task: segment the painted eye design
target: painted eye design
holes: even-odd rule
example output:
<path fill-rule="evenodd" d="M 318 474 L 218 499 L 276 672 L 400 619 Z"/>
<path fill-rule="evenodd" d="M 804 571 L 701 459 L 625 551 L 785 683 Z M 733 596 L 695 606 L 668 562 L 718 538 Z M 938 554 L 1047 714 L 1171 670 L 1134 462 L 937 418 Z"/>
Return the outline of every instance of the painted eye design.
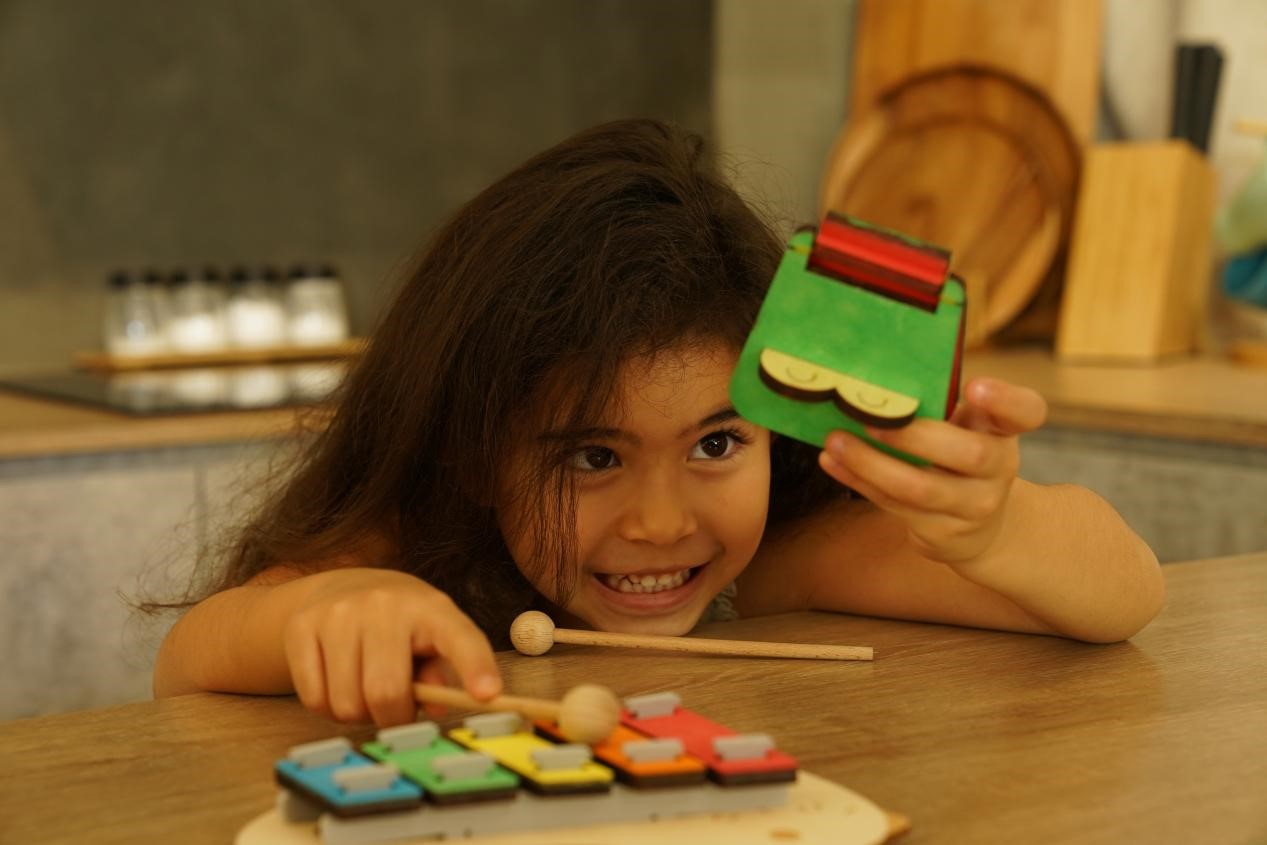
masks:
<path fill-rule="evenodd" d="M 914 417 L 919 405 L 918 399 L 873 384 L 767 347 L 760 354 L 760 378 L 772 391 L 792 399 L 808 402 L 834 401 L 837 406 L 852 418 L 863 424 L 886 428 L 900 427 L 910 422 Z"/>

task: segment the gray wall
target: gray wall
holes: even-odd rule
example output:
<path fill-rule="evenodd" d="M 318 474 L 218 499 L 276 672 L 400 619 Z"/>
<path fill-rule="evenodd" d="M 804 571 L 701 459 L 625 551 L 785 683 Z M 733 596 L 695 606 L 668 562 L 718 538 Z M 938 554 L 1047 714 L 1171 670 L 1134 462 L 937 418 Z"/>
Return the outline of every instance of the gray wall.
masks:
<path fill-rule="evenodd" d="M 745 198 L 763 209 L 788 233 L 817 217 L 819 182 L 832 146 L 847 117 L 847 103 L 857 0 L 714 0 L 713 119 L 720 145 L 727 155 L 732 179 Z"/>
<path fill-rule="evenodd" d="M 64 368 L 75 351 L 99 347 L 100 292 L 111 268 L 253 261 L 335 260 L 347 276 L 354 331 L 366 332 L 389 294 L 395 268 L 442 216 L 523 158 L 583 127 L 619 116 L 656 116 L 706 131 L 711 127 L 712 3 L 707 0 L 270 0 L 204 3 L 187 0 L 0 0 L 0 373 Z"/>

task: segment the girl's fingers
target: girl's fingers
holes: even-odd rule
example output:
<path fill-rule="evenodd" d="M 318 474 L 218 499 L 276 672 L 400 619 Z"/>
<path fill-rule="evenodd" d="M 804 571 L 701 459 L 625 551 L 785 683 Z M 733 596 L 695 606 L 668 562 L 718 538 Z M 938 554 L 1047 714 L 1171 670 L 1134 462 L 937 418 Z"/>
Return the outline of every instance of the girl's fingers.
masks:
<path fill-rule="evenodd" d="M 834 432 L 828 437 L 829 450 L 820 459 L 820 465 L 836 478 L 882 508 L 903 517 L 908 523 L 933 515 L 975 521 L 987 520 L 1001 505 L 1002 489 L 994 479 L 959 476 L 934 467 L 917 467 L 882 452 L 856 437 L 840 432 Z M 832 465 L 839 469 L 833 473 Z"/>
<path fill-rule="evenodd" d="M 356 626 L 339 625 L 325 628 L 322 632 L 320 643 L 324 661 L 330 712 L 336 720 L 346 722 L 366 722 L 369 716 L 362 690 L 361 655 L 362 651 L 361 632 Z"/>
<path fill-rule="evenodd" d="M 328 718 L 332 715 L 329 707 L 322 653 L 315 633 L 306 627 L 292 626 L 286 630 L 284 646 L 296 694 L 305 708 Z"/>
<path fill-rule="evenodd" d="M 431 633 L 436 651 L 443 656 L 456 672 L 467 692 L 479 700 L 489 700 L 502 692 L 502 680 L 494 658 L 492 649 L 486 637 L 472 620 L 454 606 L 449 606 L 453 608 L 431 626 Z"/>
<path fill-rule="evenodd" d="M 915 507 L 898 500 L 874 485 L 860 478 L 838 463 L 828 453 L 820 453 L 820 463 L 827 472 L 856 491 L 878 508 L 896 517 L 905 526 L 915 548 L 930 559 L 946 561 L 959 560 L 973 553 L 964 551 L 966 541 L 973 547 L 972 537 L 979 536 L 980 529 L 986 525 L 980 518 L 990 506 L 988 498 L 975 499 L 978 512 L 976 517 Z M 967 482 L 979 486 L 985 482 L 975 481 Z"/>
<path fill-rule="evenodd" d="M 362 642 L 361 664 L 362 674 L 362 692 L 370 717 L 379 728 L 414 722 L 417 710 L 411 689 L 413 661 L 409 634 L 397 617 L 378 617 L 367 621 Z"/>
<path fill-rule="evenodd" d="M 839 462 L 829 452 L 821 452 L 819 458 L 820 467 L 828 474 L 878 507 L 902 518 L 908 522 L 914 517 L 909 508 L 891 497 L 872 484 L 861 478 Z"/>
<path fill-rule="evenodd" d="M 918 419 L 903 427 L 896 429 L 867 428 L 867 434 L 874 439 L 903 452 L 929 461 L 939 468 L 961 475 L 977 478 L 989 478 L 1015 471 L 1017 459 L 1015 445 L 1006 439 L 967 428 L 927 419 Z"/>
<path fill-rule="evenodd" d="M 422 658 L 424 678 L 444 684 L 443 665 L 450 664 L 470 695 L 487 701 L 501 692 L 502 684 L 490 644 L 478 627 L 443 593 L 415 580 L 396 581 L 386 588 L 354 589 L 316 603 L 287 623 L 285 648 L 297 692 L 308 708 L 344 722 L 373 721 L 381 727 L 412 722 L 418 712 L 412 689 L 416 658 Z"/>
<path fill-rule="evenodd" d="M 1046 419 L 1047 405 L 1042 396 L 1032 389 L 992 378 L 978 377 L 968 383 L 963 392 L 963 402 L 952 417 L 952 422 L 963 427 L 996 435 L 1018 435 L 1032 431 L 1040 427 Z"/>
<path fill-rule="evenodd" d="M 827 439 L 827 455 L 854 478 L 895 505 L 919 510 L 951 512 L 959 497 L 954 488 L 952 475 L 914 466 L 874 448 L 855 436 L 842 432 L 832 432 Z M 877 505 L 883 504 L 873 499 Z"/>

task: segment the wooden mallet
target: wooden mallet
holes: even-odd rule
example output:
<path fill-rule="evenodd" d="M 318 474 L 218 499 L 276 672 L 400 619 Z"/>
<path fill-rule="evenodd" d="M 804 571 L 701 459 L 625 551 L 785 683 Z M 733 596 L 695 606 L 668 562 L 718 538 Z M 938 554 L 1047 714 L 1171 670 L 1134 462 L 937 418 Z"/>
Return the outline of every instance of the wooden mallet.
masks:
<path fill-rule="evenodd" d="M 516 650 L 523 654 L 533 656 L 544 654 L 556 643 L 608 646 L 756 657 L 870 661 L 875 657 L 872 647 L 728 640 L 615 633 L 556 628 L 549 616 L 538 611 L 529 611 L 519 615 L 512 624 L 509 635 Z"/>
<path fill-rule="evenodd" d="M 414 697 L 418 702 L 495 712 L 514 711 L 531 719 L 545 719 L 556 721 L 564 737 L 572 741 L 590 744 L 598 743 L 609 737 L 619 721 L 621 705 L 614 693 L 605 687 L 592 684 L 581 684 L 568 691 L 560 701 L 504 695 L 485 701 L 478 700 L 461 690 L 442 685 L 414 683 Z"/>

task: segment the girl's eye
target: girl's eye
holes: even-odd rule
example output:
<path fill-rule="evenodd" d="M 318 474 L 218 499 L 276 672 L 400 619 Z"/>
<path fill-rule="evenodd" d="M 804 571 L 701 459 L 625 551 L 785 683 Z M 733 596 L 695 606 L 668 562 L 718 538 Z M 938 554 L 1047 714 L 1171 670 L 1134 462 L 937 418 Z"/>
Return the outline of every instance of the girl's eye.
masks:
<path fill-rule="evenodd" d="M 736 450 L 735 446 L 744 442 L 737 432 L 729 431 L 718 431 L 709 434 L 699 440 L 692 452 L 691 458 L 711 460 L 723 459 L 731 456 Z"/>
<path fill-rule="evenodd" d="M 595 446 L 587 446 L 574 453 L 569 460 L 569 465 L 573 468 L 588 471 L 593 471 L 609 469 L 619 464 L 615 454 L 610 448 Z"/>

